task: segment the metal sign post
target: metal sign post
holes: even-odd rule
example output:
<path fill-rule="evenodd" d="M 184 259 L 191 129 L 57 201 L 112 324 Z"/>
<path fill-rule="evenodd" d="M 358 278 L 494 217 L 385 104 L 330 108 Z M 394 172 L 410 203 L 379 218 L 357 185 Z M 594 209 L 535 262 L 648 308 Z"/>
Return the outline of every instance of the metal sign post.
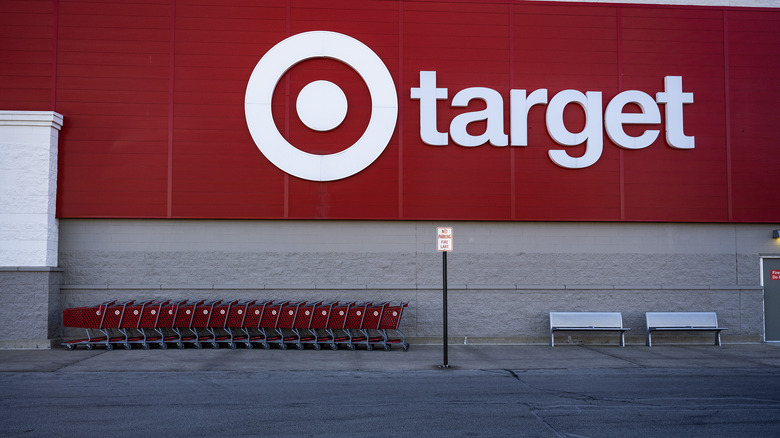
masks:
<path fill-rule="evenodd" d="M 443 260 L 443 293 L 442 297 L 443 311 L 443 363 L 439 368 L 448 368 L 448 350 L 447 301 L 447 252 L 452 251 L 453 247 L 453 231 L 452 227 L 437 227 L 437 250 L 442 252 Z"/>

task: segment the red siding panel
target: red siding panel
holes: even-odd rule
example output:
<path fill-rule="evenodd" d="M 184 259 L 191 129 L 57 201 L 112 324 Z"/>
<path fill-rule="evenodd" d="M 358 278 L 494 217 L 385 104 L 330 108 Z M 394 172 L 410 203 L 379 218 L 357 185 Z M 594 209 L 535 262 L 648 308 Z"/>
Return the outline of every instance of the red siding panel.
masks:
<path fill-rule="evenodd" d="M 755 11 L 728 10 L 727 14 L 729 62 L 728 66 L 730 91 L 729 96 L 731 144 L 730 152 L 732 176 L 733 220 L 739 222 L 759 221 L 764 222 L 777 222 L 780 217 L 780 196 L 777 189 L 780 185 L 780 155 L 778 147 L 776 106 L 780 99 L 780 86 L 777 79 L 780 68 L 780 38 L 777 33 L 780 28 L 780 14 Z"/>
<path fill-rule="evenodd" d="M 60 156 L 58 186 L 58 216 L 63 217 L 162 217 L 166 213 L 168 110 L 169 28 L 164 25 L 170 13 L 169 1 L 95 3 L 87 1 L 68 1 L 59 4 L 57 94 L 57 110 L 66 117 L 60 137 Z"/>
<path fill-rule="evenodd" d="M 695 136 L 696 146 L 693 150 L 674 150 L 665 143 L 663 130 L 652 146 L 640 151 L 624 152 L 625 209 L 627 220 L 648 221 L 662 221 L 671 218 L 681 221 L 706 221 L 719 222 L 728 220 L 728 197 L 725 130 L 723 27 L 722 10 L 698 10 L 670 8 L 627 8 L 623 12 L 622 24 L 623 64 L 623 89 L 644 89 L 652 96 L 664 89 L 663 78 L 668 75 L 683 76 L 683 91 L 694 93 L 694 104 L 684 105 L 685 134 Z M 665 107 L 661 106 L 663 120 Z"/>
<path fill-rule="evenodd" d="M 59 217 L 120 217 L 433 220 L 490 220 L 772 222 L 780 220 L 774 107 L 780 98 L 777 72 L 780 67 L 780 11 L 774 9 L 549 3 L 453 1 L 287 1 L 244 2 L 145 0 L 105 2 L 78 0 L 64 2 L 11 0 L 0 3 L 0 108 L 28 110 L 55 109 L 66 117 L 60 140 Z M 264 157 L 250 137 L 243 110 L 247 82 L 259 58 L 286 37 L 315 29 L 345 33 L 365 43 L 382 59 L 395 81 L 400 112 L 395 131 L 382 155 L 362 172 L 335 182 L 312 182 L 287 175 Z M 510 134 L 509 90 L 548 89 L 548 100 L 564 89 L 601 92 L 603 107 L 622 90 L 640 90 L 655 98 L 667 76 L 683 76 L 683 91 L 694 93 L 695 103 L 684 106 L 685 134 L 695 136 L 696 148 L 678 151 L 666 143 L 664 105 L 661 125 L 625 127 L 634 136 L 648 129 L 662 130 L 656 141 L 642 150 L 624 150 L 603 135 L 603 153 L 595 164 L 583 169 L 564 169 L 551 162 L 549 151 L 565 149 L 571 157 L 585 152 L 585 146 L 559 146 L 546 130 L 546 105 L 533 106 L 528 115 L 528 146 L 459 146 L 451 139 L 446 146 L 428 146 L 420 139 L 420 102 L 409 95 L 419 84 L 420 71 L 437 71 L 438 88 L 448 88 L 448 98 L 437 102 L 437 128 L 444 132 L 456 115 L 484 109 L 482 101 L 471 101 L 467 108 L 452 108 L 452 96 L 468 87 L 486 87 L 497 91 L 503 99 L 504 132 Z M 279 80 L 272 106 L 277 128 L 292 145 L 313 154 L 336 154 L 356 141 L 368 125 L 372 102 L 363 78 L 347 66 L 334 60 L 316 59 L 298 63 Z M 295 100 L 303 86 L 318 78 L 338 83 L 348 97 L 349 112 L 344 123 L 328 133 L 311 131 L 296 117 Z M 565 127 L 574 133 L 585 125 L 584 112 L 575 104 L 564 111 Z M 486 130 L 486 122 L 473 122 L 467 128 L 473 136 Z"/>
<path fill-rule="evenodd" d="M 52 83 L 54 47 L 55 15 L 53 3 L 49 0 L 7 0 L 0 3 L 0 108 L 6 110 L 52 110 Z"/>

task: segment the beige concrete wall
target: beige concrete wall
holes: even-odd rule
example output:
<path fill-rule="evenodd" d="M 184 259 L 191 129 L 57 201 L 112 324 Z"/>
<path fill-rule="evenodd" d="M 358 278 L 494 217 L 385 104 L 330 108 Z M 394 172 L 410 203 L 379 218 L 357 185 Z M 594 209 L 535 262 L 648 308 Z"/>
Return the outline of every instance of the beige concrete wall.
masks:
<path fill-rule="evenodd" d="M 108 299 L 194 298 L 225 299 L 393 300 L 411 302 L 402 325 L 408 335 L 424 340 L 441 336 L 442 255 L 435 250 L 435 226 L 454 226 L 454 250 L 448 257 L 450 336 L 474 342 L 547 342 L 549 311 L 623 311 L 626 325 L 632 328 L 628 341 L 643 340 L 645 311 L 716 311 L 728 331 L 724 339 L 759 341 L 763 333 L 763 294 L 760 284 L 759 255 L 780 254 L 780 244 L 771 238 L 771 231 L 780 225 L 759 224 L 560 223 L 424 222 L 79 220 L 61 220 L 60 261 L 64 270 L 62 292 L 65 306 L 92 305 Z"/>

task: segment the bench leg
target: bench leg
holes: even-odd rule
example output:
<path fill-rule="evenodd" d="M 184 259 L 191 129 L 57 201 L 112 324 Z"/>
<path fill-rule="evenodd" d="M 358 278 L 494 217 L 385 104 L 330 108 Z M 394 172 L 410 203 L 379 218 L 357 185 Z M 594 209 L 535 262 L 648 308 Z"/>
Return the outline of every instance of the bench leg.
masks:
<path fill-rule="evenodd" d="M 648 329 L 646 336 L 646 346 L 651 347 L 651 333 Z"/>
<path fill-rule="evenodd" d="M 625 347 L 625 332 L 622 332 L 621 330 L 620 337 L 620 345 L 621 347 Z"/>
<path fill-rule="evenodd" d="M 720 331 L 717 331 L 716 336 L 716 341 L 715 345 L 717 346 L 721 346 L 721 336 Z"/>
<path fill-rule="evenodd" d="M 551 347 L 554 347 L 554 332 L 552 329 L 550 332 L 550 343 Z"/>

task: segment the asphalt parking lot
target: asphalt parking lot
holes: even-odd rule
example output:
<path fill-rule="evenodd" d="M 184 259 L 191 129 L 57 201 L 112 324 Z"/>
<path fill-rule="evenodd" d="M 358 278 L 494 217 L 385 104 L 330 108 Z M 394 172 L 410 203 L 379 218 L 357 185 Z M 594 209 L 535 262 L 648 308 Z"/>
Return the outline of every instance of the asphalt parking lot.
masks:
<path fill-rule="evenodd" d="M 568 345 L 553 348 L 539 345 L 461 345 L 448 347 L 449 368 L 441 369 L 442 346 L 413 344 L 409 351 L 227 350 L 78 350 L 0 351 L 0 435 L 5 436 L 146 436 L 403 436 L 664 437 L 674 436 L 697 437 L 775 436 L 780 427 L 780 346 L 767 344 L 727 345 L 720 347 L 701 345 L 629 346 L 625 347 Z"/>

